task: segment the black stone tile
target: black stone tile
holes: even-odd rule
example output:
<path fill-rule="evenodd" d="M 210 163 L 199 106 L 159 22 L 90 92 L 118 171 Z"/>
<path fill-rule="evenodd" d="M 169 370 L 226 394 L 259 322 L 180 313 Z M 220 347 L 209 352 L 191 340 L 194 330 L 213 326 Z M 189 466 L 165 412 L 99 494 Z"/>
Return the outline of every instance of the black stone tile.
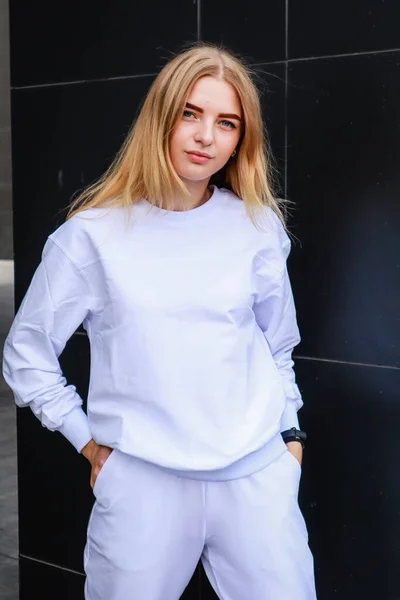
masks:
<path fill-rule="evenodd" d="M 43 427 L 28 407 L 18 410 L 17 428 L 18 434 L 19 540 L 21 554 L 53 563 L 78 571 L 83 571 L 82 555 L 86 537 L 87 522 L 93 501 L 93 497 L 89 483 L 90 473 L 90 465 L 61 434 L 51 432 Z M 89 364 L 89 344 L 86 336 L 74 335 L 68 343 L 61 357 L 61 366 L 69 384 L 74 384 L 83 399 L 87 397 Z"/>
<path fill-rule="evenodd" d="M 197 32 L 197 7 L 195 2 L 182 3 L 178 0 L 160 1 L 155 3 L 116 1 L 111 3 L 106 0 L 80 2 L 76 0 L 54 2 L 42 0 L 33 3 L 28 0 L 10 2 L 11 86 L 19 86 L 144 74 L 157 72 L 170 57 L 172 52 L 179 50 L 183 43 L 195 41 Z"/>
<path fill-rule="evenodd" d="M 309 437 L 304 456 L 303 474 L 300 491 L 300 503 L 308 526 L 311 547 L 315 558 L 318 597 L 324 600 L 353 600 L 358 597 L 367 600 L 396 598 L 398 594 L 398 559 L 400 552 L 400 521 L 398 517 L 400 501 L 400 483 L 397 466 L 400 460 L 400 439 L 398 435 L 398 425 L 400 421 L 400 405 L 398 401 L 398 392 L 400 385 L 400 370 L 304 360 L 298 360 L 296 365 L 298 381 L 304 398 L 304 405 L 299 414 L 301 425 L 308 433 Z"/>
<path fill-rule="evenodd" d="M 120 147 L 152 82 L 152 78 L 147 78 L 19 90 L 12 91 L 13 185 L 14 215 L 15 290 L 16 306 L 20 304 L 40 259 L 42 249 L 48 235 L 64 221 L 66 211 L 61 210 L 69 204 L 74 193 L 92 182 L 104 172 Z"/>
<path fill-rule="evenodd" d="M 41 563 L 25 558 L 20 558 L 20 593 L 19 600 L 31 600 L 38 597 L 42 600 L 84 600 L 84 584 L 85 580 L 84 576 L 49 565 Z"/>
<path fill-rule="evenodd" d="M 198 566 L 190 582 L 179 600 L 201 600 L 201 596 L 200 594 L 201 590 L 200 569 Z"/>
<path fill-rule="evenodd" d="M 201 593 L 200 600 L 218 600 L 218 597 L 214 591 L 201 564 L 200 569 Z"/>
<path fill-rule="evenodd" d="M 400 178 L 400 57 L 399 53 L 308 61 L 290 65 L 289 77 L 288 126 L 288 196 L 297 205 L 292 213 L 292 231 L 300 243 L 295 243 L 290 263 L 290 269 L 303 341 L 297 353 L 303 356 L 320 357 L 375 364 L 399 365 L 400 322 L 398 308 L 400 293 L 400 238 L 398 231 L 400 208 L 398 197 Z"/>
<path fill-rule="evenodd" d="M 261 98 L 263 118 L 265 123 L 272 153 L 272 163 L 275 182 L 278 194 L 283 194 L 285 178 L 285 64 L 274 64 L 272 65 L 266 65 L 255 68 L 257 84 L 261 92 Z"/>
<path fill-rule="evenodd" d="M 337 0 L 333 2 L 321 2 L 321 0 L 309 0 L 303 3 L 296 0 L 289 0 L 289 58 L 294 58 L 382 50 L 400 48 L 400 6 L 398 2 L 379 0 Z"/>
<path fill-rule="evenodd" d="M 230 49 L 243 55 L 245 59 L 251 62 L 261 62 L 285 60 L 285 0 L 277 0 L 267 3 L 260 0 L 252 0 L 247 2 L 223 0 L 216 2 L 212 0 L 201 0 L 201 36 L 204 41 L 213 42 L 218 44 L 222 43 Z"/>

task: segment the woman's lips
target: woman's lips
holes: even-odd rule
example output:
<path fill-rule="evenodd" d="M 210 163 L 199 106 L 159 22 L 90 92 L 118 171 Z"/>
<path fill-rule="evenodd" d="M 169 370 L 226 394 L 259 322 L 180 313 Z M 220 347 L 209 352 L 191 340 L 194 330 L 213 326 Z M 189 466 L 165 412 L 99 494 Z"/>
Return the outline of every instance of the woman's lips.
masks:
<path fill-rule="evenodd" d="M 210 160 L 211 160 L 211 156 L 203 154 L 199 154 L 192 152 L 187 152 L 189 159 L 193 162 L 197 164 L 204 164 Z"/>

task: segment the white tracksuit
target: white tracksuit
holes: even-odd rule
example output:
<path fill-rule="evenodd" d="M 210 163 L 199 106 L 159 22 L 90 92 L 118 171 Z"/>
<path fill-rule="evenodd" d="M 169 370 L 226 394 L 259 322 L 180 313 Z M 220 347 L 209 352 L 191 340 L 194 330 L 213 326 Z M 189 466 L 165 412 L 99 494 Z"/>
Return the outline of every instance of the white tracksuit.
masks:
<path fill-rule="evenodd" d="M 216 592 L 222 600 L 315 599 L 312 564 L 305 527 L 296 501 L 300 468 L 281 439 L 280 431 L 298 425 L 296 411 L 303 405 L 293 374 L 292 350 L 299 340 L 295 311 L 286 265 L 290 242 L 276 216 L 269 209 L 264 229 L 258 230 L 247 217 L 243 202 L 229 191 L 215 188 L 209 201 L 196 209 L 180 212 L 158 210 L 144 200 L 131 208 L 128 219 L 124 208 L 90 209 L 77 214 L 49 237 L 36 272 L 5 343 L 3 372 L 19 406 L 29 405 L 45 427 L 62 432 L 79 452 L 91 438 L 115 449 L 98 475 L 94 491 L 96 500 L 89 525 L 85 560 L 87 600 L 178 600 L 200 556 Z M 68 339 L 82 322 L 90 338 L 91 366 L 87 416 L 74 386 L 66 383 L 57 360 Z"/>

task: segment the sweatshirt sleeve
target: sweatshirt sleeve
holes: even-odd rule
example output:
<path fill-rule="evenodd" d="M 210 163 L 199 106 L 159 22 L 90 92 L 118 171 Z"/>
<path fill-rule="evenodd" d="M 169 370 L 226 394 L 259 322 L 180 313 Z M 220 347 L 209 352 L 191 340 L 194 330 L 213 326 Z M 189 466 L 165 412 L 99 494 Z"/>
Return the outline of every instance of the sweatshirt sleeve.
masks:
<path fill-rule="evenodd" d="M 290 251 L 290 240 L 280 225 L 281 230 L 278 236 L 274 236 L 276 243 L 274 248 L 268 250 L 265 254 L 261 253 L 258 257 L 257 280 L 257 294 L 255 303 L 253 307 L 257 323 L 261 328 L 268 343 L 272 356 L 281 375 L 286 395 L 287 404 L 281 420 L 281 431 L 294 427 L 299 428 L 297 412 L 303 404 L 300 392 L 296 384 L 292 356 L 293 349 L 300 341 L 300 337 L 296 317 L 296 311 L 287 268 L 286 261 Z"/>
<path fill-rule="evenodd" d="M 82 408 L 82 400 L 73 385 L 68 385 L 62 372 L 58 359 L 70 337 L 91 311 L 94 297 L 85 278 L 58 244 L 49 237 L 43 249 L 42 260 L 35 273 L 5 342 L 3 357 L 3 374 L 6 381 L 13 391 L 16 404 L 20 407 L 29 406 L 44 426 L 50 430 L 59 430 L 80 452 L 91 438 L 87 417 Z"/>

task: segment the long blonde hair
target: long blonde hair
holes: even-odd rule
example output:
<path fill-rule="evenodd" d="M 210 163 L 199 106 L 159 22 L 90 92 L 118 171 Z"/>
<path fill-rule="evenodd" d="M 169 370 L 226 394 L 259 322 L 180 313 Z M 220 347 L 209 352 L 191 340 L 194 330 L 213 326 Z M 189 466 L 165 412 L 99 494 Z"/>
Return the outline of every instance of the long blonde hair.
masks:
<path fill-rule="evenodd" d="M 211 178 L 211 182 L 231 190 L 245 202 L 247 212 L 255 224 L 263 209 L 269 205 L 284 223 L 283 202 L 275 197 L 273 189 L 273 169 L 267 136 L 262 119 L 258 89 L 253 80 L 253 73 L 240 59 L 221 47 L 211 44 L 199 43 L 177 55 L 165 65 L 152 84 L 138 117 L 127 136 L 125 141 L 109 168 L 98 181 L 86 188 L 71 204 L 67 218 L 88 208 L 115 205 L 129 207 L 134 203 L 144 199 L 155 205 L 169 209 L 168 198 L 188 196 L 188 192 L 173 166 L 170 155 L 169 146 L 171 135 L 183 112 L 189 94 L 193 86 L 201 77 L 210 76 L 227 81 L 236 91 L 243 110 L 244 125 L 236 156 L 230 159 L 223 169 Z"/>

